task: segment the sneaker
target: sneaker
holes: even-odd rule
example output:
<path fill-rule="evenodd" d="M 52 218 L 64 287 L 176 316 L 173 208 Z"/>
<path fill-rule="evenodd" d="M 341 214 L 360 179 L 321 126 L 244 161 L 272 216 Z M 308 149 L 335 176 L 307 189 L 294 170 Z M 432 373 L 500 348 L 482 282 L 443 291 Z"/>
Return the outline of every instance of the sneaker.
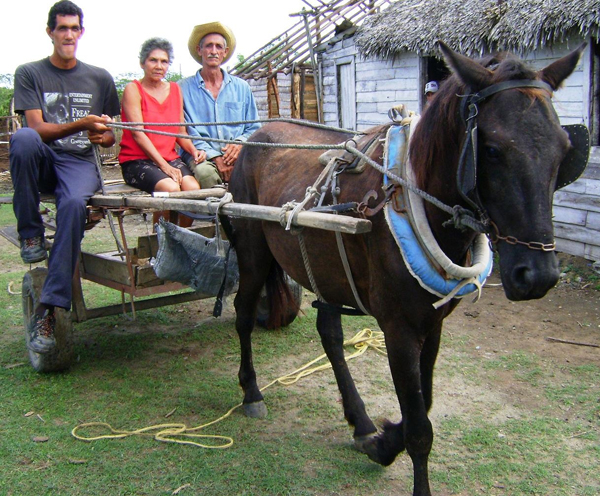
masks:
<path fill-rule="evenodd" d="M 47 258 L 47 252 L 45 248 L 45 240 L 43 235 L 30 238 L 22 239 L 20 241 L 20 252 L 22 260 L 26 263 L 35 263 L 43 261 Z"/>
<path fill-rule="evenodd" d="M 39 316 L 35 313 L 31 318 L 29 326 L 30 339 L 27 347 L 34 352 L 42 354 L 47 353 L 53 349 L 56 345 L 56 342 L 54 334 L 56 322 L 55 316 L 47 310 L 42 317 Z"/>

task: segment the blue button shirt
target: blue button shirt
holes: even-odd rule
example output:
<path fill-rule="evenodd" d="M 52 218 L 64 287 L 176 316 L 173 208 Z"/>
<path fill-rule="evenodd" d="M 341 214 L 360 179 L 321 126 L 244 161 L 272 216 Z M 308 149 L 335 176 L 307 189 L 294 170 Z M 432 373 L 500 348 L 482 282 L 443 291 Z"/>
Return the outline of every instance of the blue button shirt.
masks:
<path fill-rule="evenodd" d="M 250 121 L 259 119 L 257 107 L 249 84 L 240 78 L 228 74 L 225 70 L 221 69 L 224 79 L 222 86 L 216 100 L 207 88 L 199 69 L 195 75 L 184 79 L 179 82 L 182 91 L 184 106 L 184 116 L 186 122 L 209 122 Z M 227 143 L 207 142 L 201 138 L 205 137 L 229 140 L 245 141 L 260 127 L 259 123 L 246 124 L 210 126 L 188 126 L 188 134 L 199 138 L 193 140 L 195 147 L 206 152 L 209 160 L 222 154 L 221 148 Z"/>

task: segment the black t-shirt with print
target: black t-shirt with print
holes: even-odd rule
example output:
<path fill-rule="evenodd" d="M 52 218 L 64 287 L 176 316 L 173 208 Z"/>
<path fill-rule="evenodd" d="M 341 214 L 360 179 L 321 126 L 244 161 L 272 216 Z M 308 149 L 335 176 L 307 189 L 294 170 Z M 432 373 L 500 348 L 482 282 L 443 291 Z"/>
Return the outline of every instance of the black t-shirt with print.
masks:
<path fill-rule="evenodd" d="M 90 114 L 99 115 L 118 116 L 120 111 L 118 96 L 113 79 L 106 70 L 78 61 L 74 68 L 67 70 L 56 68 L 47 57 L 39 61 L 24 64 L 18 67 L 15 73 L 14 96 L 15 110 L 22 114 L 27 110 L 41 110 L 44 122 L 61 124 L 76 121 Z M 86 130 L 48 143 L 57 153 L 68 153 L 94 163 L 94 155 Z"/>

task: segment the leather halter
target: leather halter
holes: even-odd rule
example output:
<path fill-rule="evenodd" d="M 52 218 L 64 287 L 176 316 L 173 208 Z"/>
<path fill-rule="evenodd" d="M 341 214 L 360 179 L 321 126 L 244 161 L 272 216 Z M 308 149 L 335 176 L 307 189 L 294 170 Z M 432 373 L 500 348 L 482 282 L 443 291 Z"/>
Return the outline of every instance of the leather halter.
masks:
<path fill-rule="evenodd" d="M 466 138 L 461 150 L 457 173 L 457 187 L 461 196 L 477 213 L 481 221 L 483 230 L 489 233 L 491 225 L 489 217 L 482 203 L 477 190 L 477 126 L 478 104 L 493 95 L 505 90 L 519 88 L 537 88 L 545 90 L 552 94 L 553 90 L 547 83 L 537 80 L 511 80 L 494 84 L 476 93 L 472 93 L 465 96 L 461 104 L 460 112 L 466 126 Z"/>

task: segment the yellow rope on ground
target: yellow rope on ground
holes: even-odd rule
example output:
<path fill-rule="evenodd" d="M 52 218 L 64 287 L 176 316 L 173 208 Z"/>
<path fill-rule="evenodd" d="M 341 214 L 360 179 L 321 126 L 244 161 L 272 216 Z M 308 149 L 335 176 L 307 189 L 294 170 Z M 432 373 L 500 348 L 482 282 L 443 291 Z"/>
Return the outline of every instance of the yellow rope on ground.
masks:
<path fill-rule="evenodd" d="M 88 442 L 104 439 L 118 439 L 133 436 L 152 436 L 156 441 L 191 445 L 208 449 L 225 449 L 233 445 L 234 441 L 231 437 L 216 435 L 198 434 L 197 432 L 221 421 L 228 417 L 243 404 L 239 403 L 222 416 L 217 419 L 202 425 L 191 428 L 182 423 L 171 423 L 154 425 L 134 430 L 123 430 L 115 429 L 109 424 L 105 422 L 93 422 L 83 423 L 72 429 L 71 434 L 77 439 Z M 353 346 L 356 350 L 346 357 L 346 361 L 359 357 L 371 348 L 379 353 L 387 355 L 382 331 L 373 331 L 367 328 L 360 331 L 352 338 L 344 342 L 344 346 Z M 287 386 L 295 383 L 304 377 L 332 367 L 329 362 L 315 366 L 319 362 L 327 358 L 326 353 L 322 355 L 294 371 L 276 379 L 262 388 L 261 392 L 277 383 Z M 79 429 L 98 427 L 105 428 L 111 433 L 88 437 L 78 434 Z M 196 439 L 204 439 L 216 441 L 221 441 L 221 444 L 205 444 L 185 438 Z"/>

